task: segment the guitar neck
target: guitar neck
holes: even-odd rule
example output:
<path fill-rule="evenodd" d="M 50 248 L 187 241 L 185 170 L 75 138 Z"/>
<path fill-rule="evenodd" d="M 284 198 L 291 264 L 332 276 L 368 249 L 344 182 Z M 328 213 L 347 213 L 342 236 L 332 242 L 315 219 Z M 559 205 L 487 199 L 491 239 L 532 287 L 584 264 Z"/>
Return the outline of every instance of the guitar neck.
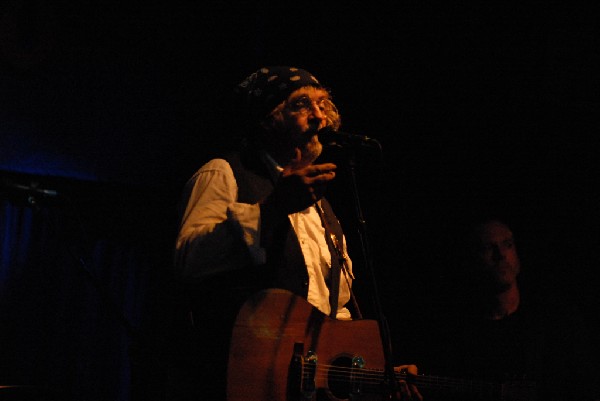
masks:
<path fill-rule="evenodd" d="M 526 381 L 508 381 L 500 383 L 498 382 L 464 379 L 431 375 L 408 375 L 405 373 L 398 373 L 396 378 L 406 380 L 413 383 L 418 387 L 424 389 L 430 389 L 447 394 L 467 394 L 474 396 L 478 399 L 493 401 L 533 401 L 536 399 L 535 394 L 535 386 L 532 382 Z"/>
<path fill-rule="evenodd" d="M 446 393 L 467 393 L 486 400 L 502 400 L 501 395 L 501 385 L 497 383 L 452 378 L 439 376 L 431 376 L 419 375 L 407 377 L 405 374 L 399 374 L 398 377 L 414 383 L 420 388 L 427 389 L 432 389 L 438 391 L 442 391 Z"/>

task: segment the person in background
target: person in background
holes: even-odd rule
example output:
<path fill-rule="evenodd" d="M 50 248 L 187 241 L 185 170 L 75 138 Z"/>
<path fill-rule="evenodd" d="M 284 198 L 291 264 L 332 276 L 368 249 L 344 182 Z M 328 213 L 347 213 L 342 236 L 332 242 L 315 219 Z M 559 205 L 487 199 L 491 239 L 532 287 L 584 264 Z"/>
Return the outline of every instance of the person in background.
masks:
<path fill-rule="evenodd" d="M 576 306 L 565 301 L 569 299 L 561 287 L 548 287 L 541 283 L 524 282 L 521 261 L 514 232 L 505 221 L 493 216 L 469 224 L 466 231 L 459 230 L 458 249 L 459 261 L 446 271 L 447 280 L 440 287 L 437 302 L 432 303 L 437 309 L 429 316 L 436 316 L 420 330 L 422 336 L 413 348 L 403 343 L 418 362 L 423 381 L 418 388 L 428 400 L 545 400 L 593 400 L 593 375 L 591 367 L 589 330 Z M 534 290 L 535 283 L 540 285 Z"/>
<path fill-rule="evenodd" d="M 232 107 L 234 114 L 222 116 L 226 120 L 242 118 L 244 133 L 241 148 L 209 160 L 190 179 L 183 191 L 180 226 L 175 247 L 175 273 L 185 300 L 179 322 L 180 334 L 172 341 L 181 347 L 172 354 L 169 372 L 167 398 L 180 400 L 195 399 L 225 400 L 226 370 L 232 324 L 239 308 L 247 298 L 260 289 L 271 288 L 285 289 L 304 299 L 317 310 L 333 319 L 352 320 L 357 310 L 351 302 L 354 274 L 341 225 L 324 195 L 328 184 L 336 177 L 336 164 L 315 162 L 323 150 L 318 131 L 327 128 L 337 131 L 342 121 L 328 89 L 306 70 L 287 66 L 262 67 L 242 81 L 235 89 L 236 108 Z M 398 379 L 397 399 L 421 399 L 416 385 Z M 417 374 L 416 365 L 397 365 L 395 370 L 407 369 L 409 373 Z"/>

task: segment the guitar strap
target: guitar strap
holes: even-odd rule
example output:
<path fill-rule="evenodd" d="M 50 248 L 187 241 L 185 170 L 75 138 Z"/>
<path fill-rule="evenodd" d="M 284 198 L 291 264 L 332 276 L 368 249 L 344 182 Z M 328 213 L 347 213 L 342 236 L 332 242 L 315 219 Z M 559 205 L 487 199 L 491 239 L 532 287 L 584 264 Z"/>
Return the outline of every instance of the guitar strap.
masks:
<path fill-rule="evenodd" d="M 338 306 L 339 292 L 340 279 L 341 273 L 341 268 L 339 258 L 335 256 L 335 249 L 332 249 L 331 242 L 330 240 L 329 248 L 331 255 L 331 265 L 330 280 L 329 286 L 330 290 L 329 301 L 331 309 L 330 316 L 332 319 L 336 319 Z"/>
<path fill-rule="evenodd" d="M 344 254 L 338 239 L 341 238 L 341 230 L 332 229 L 332 226 L 338 228 L 340 224 L 336 224 L 336 218 L 327 201 L 323 200 L 314 204 L 319 214 L 325 233 L 325 237 L 331 256 L 331 268 L 328 283 L 329 291 L 330 317 L 336 320 L 338 305 L 340 280 L 342 265 L 344 262 Z"/>

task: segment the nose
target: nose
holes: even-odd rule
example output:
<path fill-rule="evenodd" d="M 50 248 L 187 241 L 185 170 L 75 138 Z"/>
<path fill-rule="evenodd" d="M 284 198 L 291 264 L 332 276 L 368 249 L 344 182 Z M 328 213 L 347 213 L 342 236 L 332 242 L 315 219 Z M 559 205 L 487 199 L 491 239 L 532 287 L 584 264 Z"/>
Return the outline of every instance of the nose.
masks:
<path fill-rule="evenodd" d="M 321 108 L 319 104 L 321 102 L 314 100 L 310 101 L 310 106 L 308 110 L 309 111 L 311 116 L 320 120 L 325 120 L 326 118 L 324 110 Z"/>
<path fill-rule="evenodd" d="M 497 261 L 504 260 L 506 257 L 505 252 L 506 252 L 502 247 L 498 246 L 494 246 L 493 251 L 493 256 L 494 260 L 499 260 Z"/>

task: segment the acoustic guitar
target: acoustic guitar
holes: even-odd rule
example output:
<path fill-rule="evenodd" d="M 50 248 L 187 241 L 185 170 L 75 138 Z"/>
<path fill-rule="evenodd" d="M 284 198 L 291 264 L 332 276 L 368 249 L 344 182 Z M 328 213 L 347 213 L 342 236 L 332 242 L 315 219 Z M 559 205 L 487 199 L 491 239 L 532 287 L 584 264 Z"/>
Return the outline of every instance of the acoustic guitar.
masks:
<path fill-rule="evenodd" d="M 255 294 L 247 300 L 240 310 L 234 324 L 230 349 L 227 379 L 227 401 L 330 401 L 353 400 L 375 401 L 389 399 L 389 389 L 384 372 L 385 360 L 377 321 L 367 319 L 348 321 L 331 319 L 308 303 L 305 299 L 281 289 L 269 289 Z M 422 391 L 428 388 L 455 394 L 468 394 L 478 399 L 489 401 L 535 401 L 535 386 L 529 382 L 514 382 L 494 383 L 434 376 L 417 375 L 408 377 L 405 373 L 396 372 L 396 379 L 412 380 Z"/>

